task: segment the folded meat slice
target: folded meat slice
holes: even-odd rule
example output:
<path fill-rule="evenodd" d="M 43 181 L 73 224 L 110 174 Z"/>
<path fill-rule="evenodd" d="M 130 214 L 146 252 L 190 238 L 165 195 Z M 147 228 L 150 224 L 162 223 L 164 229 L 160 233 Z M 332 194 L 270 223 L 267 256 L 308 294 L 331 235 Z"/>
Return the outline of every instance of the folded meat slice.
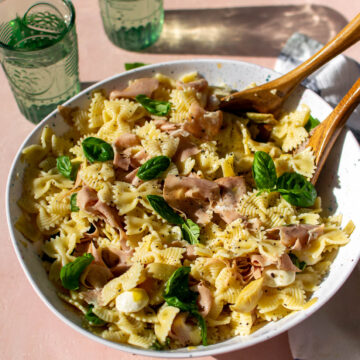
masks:
<path fill-rule="evenodd" d="M 220 178 L 214 181 L 220 186 L 220 192 L 221 198 L 219 202 L 213 208 L 216 213 L 228 224 L 242 217 L 236 210 L 238 204 L 242 196 L 247 192 L 245 180 L 243 176 L 237 176 L 233 177 L 226 177 Z"/>
<path fill-rule="evenodd" d="M 287 253 L 283 253 L 278 259 L 274 259 L 258 254 L 250 254 L 250 262 L 252 266 L 251 272 L 255 279 L 261 277 L 263 269 L 267 267 L 272 265 L 276 265 L 276 268 L 280 270 L 298 272 L 302 271 L 294 265 Z"/>
<path fill-rule="evenodd" d="M 219 132 L 223 122 L 223 113 L 219 110 L 214 112 L 210 112 L 205 110 L 201 107 L 199 103 L 195 102 L 190 106 L 188 118 L 186 122 L 184 123 L 183 128 L 195 137 L 203 139 L 212 139 Z"/>
<path fill-rule="evenodd" d="M 184 161 L 191 156 L 198 154 L 200 152 L 200 148 L 194 143 L 189 140 L 188 138 L 184 137 L 180 137 L 180 139 L 178 147 L 176 152 L 173 158 L 174 161 L 179 161 L 183 162 Z"/>
<path fill-rule="evenodd" d="M 212 215 L 211 205 L 220 199 L 220 190 L 219 185 L 214 182 L 208 180 L 191 177 L 182 177 L 173 175 L 169 175 L 165 178 L 163 193 L 164 198 L 170 206 L 186 214 L 191 219 L 199 224 L 204 225 L 210 222 Z"/>
<path fill-rule="evenodd" d="M 157 128 L 164 132 L 171 132 L 179 129 L 180 127 L 180 125 L 175 123 L 173 123 L 162 118 L 154 120 L 154 123 L 156 127 Z"/>
<path fill-rule="evenodd" d="M 140 140 L 138 136 L 134 134 L 130 133 L 125 133 L 123 134 L 122 134 L 115 140 L 114 145 L 122 149 L 125 149 L 129 147 L 135 146 L 140 144 Z"/>
<path fill-rule="evenodd" d="M 119 216 L 117 210 L 102 202 L 98 199 L 97 192 L 89 187 L 85 186 L 78 192 L 77 199 L 77 204 L 80 209 L 84 210 L 93 214 L 99 216 L 104 220 L 111 226 L 115 228 L 121 228 Z"/>
<path fill-rule="evenodd" d="M 139 167 L 136 168 L 126 175 L 124 177 L 122 180 L 125 182 L 129 183 L 136 187 L 138 187 L 143 181 L 139 178 L 136 175 L 139 169 Z"/>
<path fill-rule="evenodd" d="M 291 260 L 291 259 L 287 253 L 284 253 L 280 258 L 278 261 L 277 265 L 278 269 L 286 271 L 301 272 L 301 270 L 297 267 L 295 266 Z"/>
<path fill-rule="evenodd" d="M 199 293 L 199 296 L 197 302 L 199 306 L 200 311 L 199 311 L 202 316 L 205 317 L 208 315 L 214 302 L 212 294 L 209 288 L 201 281 L 201 282 L 194 286 L 195 290 Z"/>
<path fill-rule="evenodd" d="M 89 245 L 88 252 L 92 254 L 94 258 L 93 262 L 85 269 L 81 276 L 81 283 L 86 287 L 90 288 L 99 289 L 103 287 L 109 280 L 113 278 L 113 274 L 103 261 L 101 252 L 103 251 L 98 248 L 97 249 L 92 241 Z"/>
<path fill-rule="evenodd" d="M 198 345 L 201 341 L 200 331 L 199 327 L 190 324 L 186 322 L 188 314 L 184 312 L 177 315 L 172 324 L 171 330 L 169 336 L 173 339 L 177 340 L 180 344 L 184 346 L 189 345 Z"/>
<path fill-rule="evenodd" d="M 324 233 L 324 224 L 319 225 L 301 224 L 298 225 L 292 225 L 277 227 L 266 231 L 267 237 L 273 239 L 280 240 L 283 245 L 294 250 L 301 250 L 307 247 L 309 243 Z"/>
<path fill-rule="evenodd" d="M 115 90 L 111 91 L 109 96 L 110 100 L 121 98 L 132 98 L 138 95 L 143 94 L 151 98 L 152 93 L 159 87 L 159 81 L 154 78 L 140 78 L 135 80 L 126 88 L 122 90 Z"/>
<path fill-rule="evenodd" d="M 104 262 L 110 270 L 114 276 L 119 276 L 131 267 L 130 257 L 131 259 L 131 253 L 114 247 L 108 247 L 102 251 L 102 258 Z"/>
<path fill-rule="evenodd" d="M 195 80 L 191 82 L 186 83 L 179 81 L 177 83 L 177 87 L 181 90 L 192 89 L 198 92 L 200 92 L 206 90 L 208 87 L 208 81 L 202 78 L 201 79 Z"/>
<path fill-rule="evenodd" d="M 80 209 L 91 212 L 91 210 L 89 211 L 92 207 L 98 201 L 97 192 L 89 187 L 87 186 L 83 186 L 82 188 L 77 194 L 76 202 Z"/>
<path fill-rule="evenodd" d="M 113 162 L 114 166 L 122 169 L 128 171 L 131 164 L 132 160 L 128 153 L 126 153 L 126 149 L 140 144 L 140 140 L 135 134 L 129 133 L 125 133 L 118 137 L 115 141 L 113 145 L 114 151 L 114 158 Z"/>

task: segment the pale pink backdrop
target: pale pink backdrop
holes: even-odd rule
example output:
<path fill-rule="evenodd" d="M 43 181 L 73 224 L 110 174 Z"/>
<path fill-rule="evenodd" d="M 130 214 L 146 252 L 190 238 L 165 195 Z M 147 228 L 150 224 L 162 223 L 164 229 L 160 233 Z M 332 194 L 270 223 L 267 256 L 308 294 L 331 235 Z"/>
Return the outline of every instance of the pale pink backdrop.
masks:
<path fill-rule="evenodd" d="M 273 68 L 277 54 L 287 35 L 296 30 L 301 30 L 321 41 L 328 40 L 344 25 L 345 20 L 349 20 L 360 12 L 360 2 L 352 0 L 317 0 L 315 7 L 311 1 L 283 0 L 164 0 L 164 6 L 172 26 L 164 27 L 163 42 L 172 37 L 174 43 L 155 54 L 128 52 L 115 47 L 106 37 L 102 27 L 97 0 L 73 0 L 76 10 L 80 60 L 80 77 L 83 82 L 96 81 L 123 71 L 125 62 L 138 62 L 153 63 L 171 60 L 201 58 L 225 58 L 242 60 Z M 2 243 L 0 254 L 0 360 L 18 360 L 22 359 L 51 360 L 83 359 L 90 360 L 130 359 L 139 360 L 144 358 L 117 351 L 92 341 L 72 330 L 51 313 L 32 289 L 21 268 L 11 244 L 5 218 L 5 206 L 0 208 L 0 231 Z M 0 144 L 0 151 L 2 163 L 0 181 L 2 205 L 5 205 L 5 188 L 8 174 L 12 160 L 19 146 L 34 126 L 22 117 L 18 110 L 3 72 L 0 69 L 0 113 L 2 137 Z M 241 18 L 242 23 L 236 24 L 240 30 L 232 35 L 243 45 L 237 49 L 231 49 L 232 39 L 227 28 L 221 28 L 221 20 L 214 21 L 213 27 L 201 17 L 201 11 L 197 11 L 199 18 L 197 23 L 187 24 L 186 28 L 181 23 L 177 24 L 177 9 L 209 9 L 229 7 L 238 12 L 240 7 L 250 16 Z M 219 356 L 203 358 L 207 360 L 254 359 L 283 360 L 292 359 L 286 333 L 262 344 L 240 351 Z M 186 48 L 182 51 L 174 50 L 181 40 L 186 31 L 187 38 L 197 37 L 201 40 L 207 37 L 215 44 L 213 50 L 201 55 L 192 55 L 200 52 L 195 48 Z M 360 62 L 360 50 L 359 45 L 346 52 Z M 263 33 L 266 40 L 258 42 L 251 37 L 253 33 L 257 36 Z M 263 25 L 256 23 L 262 17 Z M 229 15 L 234 13 L 229 8 Z"/>

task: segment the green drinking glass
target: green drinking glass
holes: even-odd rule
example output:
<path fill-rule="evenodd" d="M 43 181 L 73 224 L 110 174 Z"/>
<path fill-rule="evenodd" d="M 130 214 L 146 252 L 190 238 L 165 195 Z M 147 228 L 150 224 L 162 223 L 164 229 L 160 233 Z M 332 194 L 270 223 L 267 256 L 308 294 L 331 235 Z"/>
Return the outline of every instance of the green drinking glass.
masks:
<path fill-rule="evenodd" d="M 163 0 L 99 0 L 101 15 L 105 32 L 112 43 L 124 49 L 132 51 L 138 51 L 146 48 L 155 43 L 158 39 L 162 30 L 164 19 Z"/>
<path fill-rule="evenodd" d="M 75 10 L 70 0 L 49 0 L 45 2 L 34 3 L 34 0 L 5 0 L 0 2 L 0 61 L 21 112 L 27 119 L 34 123 L 38 123 L 55 108 L 79 92 L 80 88 L 78 68 L 78 55 L 77 38 L 75 26 Z"/>

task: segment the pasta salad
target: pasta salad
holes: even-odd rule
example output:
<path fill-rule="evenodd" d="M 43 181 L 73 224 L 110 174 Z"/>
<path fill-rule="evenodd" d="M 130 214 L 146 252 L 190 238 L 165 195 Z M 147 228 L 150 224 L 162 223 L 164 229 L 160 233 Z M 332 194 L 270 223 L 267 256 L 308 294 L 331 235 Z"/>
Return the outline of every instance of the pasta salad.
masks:
<path fill-rule="evenodd" d="M 341 229 L 341 216 L 322 217 L 321 200 L 310 181 L 315 168 L 312 150 L 295 151 L 308 137 L 311 130 L 317 123 L 304 103 L 299 110 L 278 115 L 247 112 L 239 116 L 219 110 L 219 99 L 232 91 L 226 87 L 213 87 L 196 73 L 190 73 L 178 81 L 158 73 L 153 78 L 142 78 L 131 81 L 125 89 L 114 90 L 108 94 L 98 90 L 92 93 L 89 109 L 60 108 L 60 112 L 70 127 L 61 137 L 45 126 L 39 143 L 25 148 L 21 157 L 28 163 L 23 180 L 23 193 L 18 203 L 24 212 L 14 226 L 30 241 L 38 246 L 43 263 L 51 281 L 56 285 L 59 297 L 83 314 L 83 326 L 97 335 L 109 340 L 157 350 L 213 344 L 235 336 L 246 336 L 270 322 L 311 306 L 317 299 L 310 296 L 327 272 L 339 247 L 347 243 L 355 225 L 351 222 Z"/>

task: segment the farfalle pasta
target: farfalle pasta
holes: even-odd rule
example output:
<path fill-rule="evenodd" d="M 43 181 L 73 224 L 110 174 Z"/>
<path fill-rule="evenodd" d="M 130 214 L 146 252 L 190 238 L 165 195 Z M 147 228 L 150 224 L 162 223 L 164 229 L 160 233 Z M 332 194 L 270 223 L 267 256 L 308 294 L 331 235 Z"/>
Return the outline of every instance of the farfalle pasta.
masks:
<path fill-rule="evenodd" d="M 329 269 L 339 247 L 346 244 L 354 227 L 352 221 L 341 229 L 341 216 L 323 217 L 320 199 L 309 182 L 315 169 L 312 150 L 294 151 L 309 135 L 306 126 L 310 116 L 310 108 L 305 104 L 298 110 L 275 117 L 271 114 L 248 113 L 238 116 L 218 110 L 219 98 L 229 93 L 229 89 L 210 86 L 194 72 L 177 81 L 162 74 L 131 81 L 127 88 L 115 90 L 110 94 L 99 91 L 93 91 L 88 109 L 62 109 L 72 127 L 60 137 L 45 126 L 39 144 L 24 149 L 23 158 L 28 164 L 23 181 L 23 195 L 19 201 L 23 214 L 14 226 L 30 241 L 40 246 L 45 269 L 59 290 L 59 297 L 78 310 L 84 317 L 84 326 L 95 334 L 108 340 L 145 348 L 160 349 L 213 344 L 235 336 L 246 336 L 272 321 L 278 320 L 295 311 L 306 309 L 317 301 L 311 295 Z"/>

